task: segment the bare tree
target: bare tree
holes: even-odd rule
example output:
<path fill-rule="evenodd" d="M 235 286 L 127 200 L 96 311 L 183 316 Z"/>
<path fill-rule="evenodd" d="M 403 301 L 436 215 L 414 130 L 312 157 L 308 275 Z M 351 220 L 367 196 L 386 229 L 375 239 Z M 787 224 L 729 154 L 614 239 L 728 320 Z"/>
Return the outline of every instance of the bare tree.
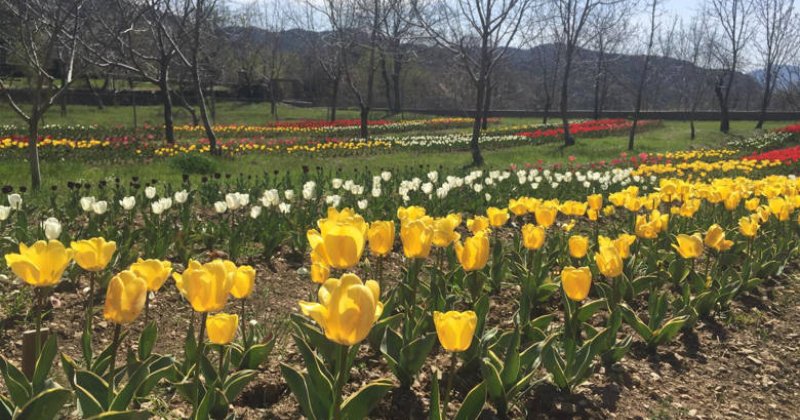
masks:
<path fill-rule="evenodd" d="M 695 115 L 700 104 L 709 92 L 710 77 L 707 68 L 712 62 L 710 42 L 715 36 L 713 32 L 709 33 L 702 16 L 695 16 L 687 23 L 681 22 L 675 38 L 675 47 L 669 50 L 674 52 L 674 57 L 681 60 L 680 79 L 676 84 L 679 88 L 680 98 L 680 106 L 684 111 L 690 126 L 690 137 L 693 141 L 696 137 L 695 120 Z"/>
<path fill-rule="evenodd" d="M 385 92 L 387 106 L 392 113 L 398 113 L 402 112 L 403 97 L 402 76 L 406 64 L 414 57 L 412 43 L 419 35 L 417 30 L 418 26 L 413 23 L 413 8 L 410 0 L 386 0 L 385 15 L 381 32 L 380 55 L 380 66 Z"/>
<path fill-rule="evenodd" d="M 82 31 L 84 0 L 0 0 L 4 15 L 0 19 L 0 33 L 4 40 L 0 45 L 8 49 L 7 53 L 10 58 L 24 67 L 29 76 L 29 84 L 27 92 L 23 90 L 21 94 L 29 103 L 28 111 L 23 110 L 22 99 L 11 93 L 9 81 L 0 78 L 0 89 L 4 94 L 14 112 L 25 121 L 28 127 L 28 158 L 30 166 L 32 188 L 38 190 L 41 186 L 40 160 L 38 151 L 39 125 L 45 113 L 66 91 L 73 80 L 73 76 L 79 52 L 79 37 Z M 60 66 L 61 76 L 54 72 Z"/>
<path fill-rule="evenodd" d="M 516 37 L 523 19 L 530 6 L 534 4 L 534 0 L 434 0 L 426 3 L 414 1 L 416 19 L 433 42 L 458 58 L 475 87 L 475 99 L 473 128 L 470 146 L 474 165 L 479 167 L 484 161 L 479 144 L 483 112 L 493 70 L 501 60 Z"/>
<path fill-rule="evenodd" d="M 800 45 L 800 23 L 796 19 L 794 0 L 753 0 L 756 25 L 755 47 L 763 73 L 762 81 L 763 89 L 759 118 L 756 125 L 758 129 L 762 128 L 780 73 L 785 71 L 785 66 L 795 56 Z"/>
<path fill-rule="evenodd" d="M 720 31 L 720 38 L 714 40 L 714 55 L 721 72 L 717 78 L 714 89 L 718 102 L 721 114 L 720 131 L 727 133 L 730 128 L 730 120 L 729 113 L 731 92 L 736 79 L 736 74 L 742 63 L 743 53 L 752 34 L 752 25 L 748 19 L 752 11 L 752 0 L 710 0 L 710 5 L 707 15 L 710 22 L 718 27 Z"/>
<path fill-rule="evenodd" d="M 647 83 L 650 67 L 650 63 L 653 52 L 655 36 L 659 26 L 658 17 L 658 0 L 650 0 L 648 5 L 649 13 L 649 33 L 646 46 L 644 59 L 639 76 L 631 128 L 629 133 L 628 150 L 633 150 L 637 126 L 640 118 L 644 90 Z"/>
<path fill-rule="evenodd" d="M 564 45 L 564 55 L 560 97 L 560 110 L 564 132 L 565 147 L 574 145 L 575 141 L 570 131 L 567 113 L 569 104 L 569 83 L 576 51 L 586 42 L 584 32 L 590 19 L 600 7 L 607 6 L 620 2 L 620 0 L 550 0 L 551 13 L 554 17 L 554 24 Z"/>
<path fill-rule="evenodd" d="M 134 2 L 123 0 L 107 0 L 101 13 L 96 13 L 91 28 L 91 39 L 85 44 L 92 62 L 102 68 L 115 68 L 135 74 L 158 87 L 162 102 L 166 142 L 172 145 L 175 141 L 174 130 L 173 103 L 171 93 L 171 73 L 177 52 L 167 30 L 173 26 L 184 27 L 191 14 L 174 15 L 169 3 L 183 0 L 145 0 Z"/>
<path fill-rule="evenodd" d="M 590 17 L 590 35 L 593 40 L 591 44 L 594 48 L 596 57 L 593 92 L 593 119 L 600 119 L 605 105 L 608 92 L 609 66 L 609 56 L 616 51 L 618 47 L 626 41 L 631 30 L 628 24 L 628 20 L 633 4 L 612 3 L 598 7 L 597 12 Z"/>

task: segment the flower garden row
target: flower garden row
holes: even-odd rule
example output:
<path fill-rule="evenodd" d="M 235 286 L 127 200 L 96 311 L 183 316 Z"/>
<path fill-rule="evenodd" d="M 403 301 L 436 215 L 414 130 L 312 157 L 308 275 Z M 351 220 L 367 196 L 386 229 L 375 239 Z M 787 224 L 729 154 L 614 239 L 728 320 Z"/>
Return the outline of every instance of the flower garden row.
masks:
<path fill-rule="evenodd" d="M 225 155 L 239 155 L 248 153 L 317 155 L 321 154 L 340 156 L 386 153 L 390 150 L 459 150 L 468 148 L 472 137 L 466 134 L 447 134 L 443 135 L 378 136 L 369 140 L 336 138 L 330 137 L 317 139 L 300 137 L 288 138 L 248 138 L 223 140 L 219 145 Z M 78 155 L 82 157 L 127 159 L 131 158 L 172 157 L 190 154 L 202 154 L 211 152 L 208 142 L 203 140 L 190 144 L 183 142 L 170 146 L 165 146 L 159 142 L 137 140 L 128 136 L 101 140 L 83 140 L 44 138 L 38 144 L 44 156 L 62 157 Z M 563 135 L 563 128 L 551 126 L 542 126 L 534 131 L 525 131 L 514 134 L 498 134 L 490 130 L 485 132 L 480 141 L 483 146 L 490 149 L 531 144 L 539 144 L 559 141 Z M 630 120 L 598 120 L 572 123 L 571 128 L 574 134 L 589 137 L 602 137 L 623 133 L 630 128 Z M 8 137 L 0 140 L 0 156 L 18 156 L 26 152 L 27 142 L 26 137 Z M 660 126 L 660 121 L 641 121 L 639 127 L 643 130 Z M 379 127 L 392 127 L 388 124 Z M 514 127 L 518 129 L 532 127 Z"/>
<path fill-rule="evenodd" d="M 0 270 L 34 288 L 33 317 L 38 332 L 48 297 L 62 280 L 106 289 L 102 304 L 111 344 L 101 350 L 91 346 L 93 299 L 89 297 L 80 355 L 58 355 L 55 335 L 37 335 L 42 347 L 36 368 L 27 377 L 7 358 L 0 358 L 0 370 L 8 393 L 0 395 L 0 412 L 5 417 L 53 418 L 68 402 L 78 417 L 147 415 L 141 403 L 155 390 L 175 393 L 192 408 L 194 418 L 225 418 L 237 396 L 267 362 L 275 338 L 261 327 L 250 327 L 238 303 L 247 301 L 259 276 L 245 261 L 267 261 L 278 252 L 307 255 L 307 280 L 319 284 L 316 298 L 297 302 L 301 314 L 292 314 L 291 349 L 299 357 L 281 360 L 280 372 L 307 418 L 364 418 L 391 389 L 411 387 L 425 369 L 430 418 L 475 418 L 489 406 L 500 416 L 524 416 L 524 400 L 538 382 L 546 382 L 572 393 L 603 364 L 623 359 L 635 339 L 654 350 L 729 306 L 734 299 L 767 286 L 797 255 L 800 215 L 800 186 L 795 166 L 772 160 L 737 159 L 731 150 L 686 152 L 638 158 L 636 165 L 601 170 L 536 168 L 446 174 L 436 170 L 411 167 L 375 173 L 302 172 L 299 179 L 274 173 L 261 179 L 185 179 L 182 185 L 138 181 L 73 186 L 35 196 L 11 191 L 0 211 L 0 235 L 12 239 L 0 245 L 8 270 Z M 158 326 L 146 318 L 151 295 L 177 293 L 195 315 L 187 325 L 183 356 L 158 354 Z M 382 379 L 348 385 L 358 357 L 377 360 Z M 116 357 L 127 332 L 139 335 L 138 349 L 127 357 Z M 499 307 L 515 312 L 511 323 L 492 324 L 488 314 Z M 61 365 L 67 383 L 54 383 L 52 368 Z M 402 271 L 385 269 L 387 260 L 402 261 Z M 224 251 L 227 259 L 208 258 L 208 251 Z M 449 354 L 447 363 L 431 364 L 441 352 Z M 457 393 L 453 381 L 468 385 L 468 392 Z"/>

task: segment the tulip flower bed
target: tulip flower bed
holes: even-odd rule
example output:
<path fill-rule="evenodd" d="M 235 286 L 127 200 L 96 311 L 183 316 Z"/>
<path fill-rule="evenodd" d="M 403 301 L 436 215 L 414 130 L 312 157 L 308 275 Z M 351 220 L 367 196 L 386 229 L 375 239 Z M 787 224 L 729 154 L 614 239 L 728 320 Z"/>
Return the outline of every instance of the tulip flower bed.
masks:
<path fill-rule="evenodd" d="M 800 159 L 800 146 L 794 146 L 792 147 L 784 148 L 761 153 L 758 153 L 748 156 L 747 159 L 760 161 L 764 160 L 773 161 L 778 161 L 790 164 Z"/>
<path fill-rule="evenodd" d="M 461 171 L 416 166 L 346 174 L 310 168 L 296 173 L 266 173 L 264 177 L 188 176 L 176 184 L 136 178 L 71 183 L 36 195 L 4 186 L 0 212 L 0 353 L 0 418 L 112 417 L 225 418 L 233 414 L 245 418 L 479 418 L 656 416 L 689 386 L 692 396 L 680 407 L 707 416 L 732 415 L 732 402 L 742 416 L 792 417 L 793 384 L 798 380 L 796 351 L 781 350 L 799 317 L 800 290 L 793 280 L 800 237 L 800 186 L 796 163 L 736 158 L 740 150 L 720 149 L 620 157 L 617 163 Z M 776 332 L 744 335 L 723 325 L 765 303 L 773 295 L 788 327 L 773 323 Z M 28 374 L 21 370 L 22 348 L 15 343 L 28 327 L 33 349 L 41 349 Z M 758 366 L 761 405 L 731 392 L 753 392 L 751 369 L 724 361 Z M 725 333 L 759 347 L 737 357 L 744 344 L 712 338 Z M 706 370 L 722 366 L 722 376 L 703 383 Z M 608 388 L 624 396 L 616 404 L 605 402 Z M 734 389 L 716 393 L 716 381 Z"/>
<path fill-rule="evenodd" d="M 622 119 L 604 119 L 600 120 L 589 120 L 570 124 L 570 131 L 572 135 L 587 137 L 602 137 L 622 134 L 630 130 L 632 123 L 630 120 Z M 564 131 L 563 127 L 557 127 L 539 129 L 532 131 L 519 132 L 515 135 L 528 137 L 542 143 L 560 140 L 563 140 Z M 642 120 L 638 122 L 637 130 L 645 130 L 658 127 L 662 124 L 660 120 Z"/>

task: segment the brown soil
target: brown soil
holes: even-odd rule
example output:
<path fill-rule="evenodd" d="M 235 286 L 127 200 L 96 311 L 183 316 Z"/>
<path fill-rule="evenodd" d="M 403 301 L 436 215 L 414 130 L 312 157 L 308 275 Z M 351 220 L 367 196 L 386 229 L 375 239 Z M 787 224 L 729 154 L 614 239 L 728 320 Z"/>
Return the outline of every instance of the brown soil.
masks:
<path fill-rule="evenodd" d="M 535 386 L 523 399 L 529 418 L 745 418 L 783 419 L 795 417 L 800 383 L 800 272 L 795 266 L 791 274 L 767 283 L 761 295 L 746 296 L 713 320 L 700 321 L 692 333 L 680 335 L 678 340 L 651 353 L 637 340 L 623 361 L 607 369 L 602 367 L 572 395 L 563 394 L 546 385 Z M 275 273 L 263 264 L 256 264 L 258 289 L 249 300 L 249 317 L 284 332 L 287 315 L 297 309 L 297 300 L 312 297 L 317 287 L 297 272 L 299 265 L 277 256 L 274 260 Z M 299 407 L 280 376 L 279 363 L 302 364 L 288 336 L 283 334 L 268 362 L 235 403 L 235 411 L 240 418 L 296 419 L 301 417 Z M 395 389 L 388 394 L 371 415 L 377 419 L 427 418 L 431 366 L 446 372 L 450 358 L 436 349 L 410 390 Z M 158 321 L 160 333 L 156 351 L 181 357 L 186 328 L 190 319 L 189 307 L 168 283 L 152 302 L 150 317 Z M 58 334 L 60 350 L 78 358 L 84 296 L 77 294 L 74 288 L 64 283 L 51 300 L 55 308 L 47 323 Z M 0 353 L 17 362 L 21 356 L 21 334 L 26 324 L 23 314 L 12 314 L 0 311 Z M 358 357 L 347 392 L 351 392 L 363 383 L 391 375 L 381 357 L 365 344 Z M 506 327 L 510 325 L 518 295 L 516 288 L 508 286 L 493 298 L 488 325 Z M 191 409 L 178 396 L 164 390 L 142 405 L 167 418 L 185 418 Z M 479 377 L 473 372 L 462 372 L 456 379 L 451 414 Z M 95 320 L 95 341 L 98 349 L 110 341 L 111 331 L 103 319 L 98 305 Z M 401 262 L 396 254 L 386 265 L 387 277 L 397 277 Z M 142 321 L 132 326 L 126 345 L 132 345 L 143 325 Z M 57 365 L 53 371 L 58 382 L 66 383 Z M 481 418 L 495 418 L 488 404 Z M 0 285 L 1 294 L 21 287 Z M 523 418 L 521 411 L 512 410 L 512 417 Z M 229 311 L 238 311 L 238 305 L 231 301 Z"/>

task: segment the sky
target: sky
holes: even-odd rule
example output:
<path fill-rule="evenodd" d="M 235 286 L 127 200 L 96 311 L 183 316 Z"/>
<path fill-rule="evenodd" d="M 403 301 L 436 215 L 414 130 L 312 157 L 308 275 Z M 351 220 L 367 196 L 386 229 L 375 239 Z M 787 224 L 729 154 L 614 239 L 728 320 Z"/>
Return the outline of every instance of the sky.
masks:
<path fill-rule="evenodd" d="M 698 0 L 667 0 L 664 4 L 663 9 L 667 12 L 671 14 L 676 14 L 688 20 L 701 6 L 702 2 Z"/>

